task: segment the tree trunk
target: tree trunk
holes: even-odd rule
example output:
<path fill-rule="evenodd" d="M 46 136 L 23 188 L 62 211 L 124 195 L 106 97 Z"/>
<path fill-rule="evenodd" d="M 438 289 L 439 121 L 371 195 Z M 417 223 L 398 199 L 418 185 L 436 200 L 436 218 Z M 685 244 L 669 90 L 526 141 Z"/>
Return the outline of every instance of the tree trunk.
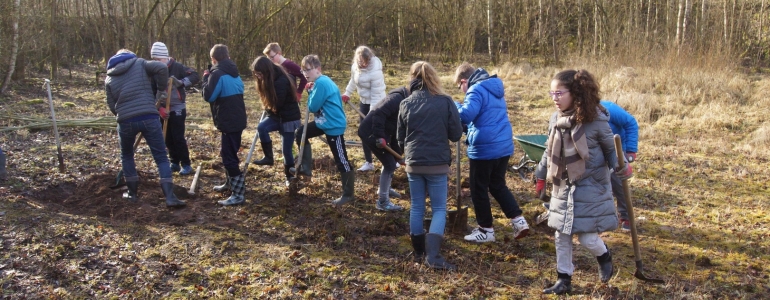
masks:
<path fill-rule="evenodd" d="M 674 43 L 677 45 L 681 44 L 680 43 L 681 38 L 682 22 L 683 12 L 684 0 L 679 0 L 678 3 L 678 11 L 676 23 L 676 33 Z"/>
<path fill-rule="evenodd" d="M 49 54 L 51 60 L 50 73 L 49 77 L 53 80 L 57 78 L 59 61 L 59 57 L 57 39 L 58 35 L 56 31 L 57 31 L 56 21 L 57 15 L 57 0 L 51 0 L 51 9 L 49 23 L 50 45 L 49 44 L 50 50 Z"/>
<path fill-rule="evenodd" d="M 684 15 L 682 22 L 682 34 L 680 44 L 684 45 L 687 38 L 687 30 L 688 24 L 690 19 L 691 11 L 692 0 L 685 0 L 685 4 Z"/>
<path fill-rule="evenodd" d="M 492 6 L 492 0 L 487 0 L 487 19 L 488 41 L 488 50 L 489 56 L 492 62 L 496 64 L 496 60 L 494 56 L 493 47 L 493 33 Z"/>
<path fill-rule="evenodd" d="M 727 5 L 729 0 L 724 0 L 723 7 L 723 44 L 725 48 L 729 47 L 728 40 L 728 16 Z"/>
<path fill-rule="evenodd" d="M 396 4 L 398 5 L 397 12 L 397 27 L 398 45 L 399 61 L 405 61 L 406 57 L 405 56 L 405 47 L 404 30 L 403 25 L 404 27 L 403 14 L 403 6 L 400 1 Z"/>
<path fill-rule="evenodd" d="M 9 64 L 9 69 L 6 77 L 0 90 L 0 94 L 5 94 L 15 70 L 16 64 L 16 59 L 18 54 L 19 46 L 18 39 L 19 41 L 19 34 L 20 8 L 20 0 L 15 0 L 13 10 L 12 12 L 14 20 L 13 21 L 13 32 L 12 47 L 10 59 Z"/>
<path fill-rule="evenodd" d="M 761 0 L 760 13 L 759 24 L 757 40 L 761 45 L 761 43 L 764 36 L 763 33 L 764 14 L 765 0 Z"/>

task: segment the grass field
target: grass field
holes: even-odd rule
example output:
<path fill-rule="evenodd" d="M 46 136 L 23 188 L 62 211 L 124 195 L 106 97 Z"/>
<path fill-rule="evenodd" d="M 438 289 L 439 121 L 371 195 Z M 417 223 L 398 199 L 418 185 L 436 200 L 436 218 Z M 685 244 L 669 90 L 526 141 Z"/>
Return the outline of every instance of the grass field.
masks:
<path fill-rule="evenodd" d="M 175 176 L 176 193 L 190 205 L 182 210 L 165 209 L 149 149 L 142 143 L 136 159 L 142 180 L 138 205 L 120 200 L 120 192 L 109 190 L 120 167 L 116 130 L 78 127 L 59 127 L 67 172 L 57 171 L 56 148 L 51 130 L 23 129 L 0 131 L 0 145 L 8 154 L 9 180 L 0 183 L 0 294 L 6 299 L 141 298 L 198 299 L 202 298 L 339 299 L 494 299 L 549 298 L 539 292 L 555 280 L 555 254 L 552 229 L 532 224 L 543 208 L 534 196 L 534 185 L 511 172 L 507 180 L 533 229 L 529 237 L 515 241 L 510 238 L 511 230 L 500 209 L 493 203 L 497 242 L 480 245 L 465 243 L 460 235 L 448 233 L 442 254 L 459 267 L 459 272 L 437 272 L 411 262 L 407 212 L 384 213 L 375 209 L 377 175 L 372 172 L 356 176 L 356 203 L 337 210 L 328 204 L 341 193 L 341 185 L 327 146 L 313 139 L 314 177 L 294 198 L 285 191 L 280 159 L 274 167 L 250 166 L 246 191 L 247 204 L 239 207 L 219 207 L 215 202 L 228 196 L 210 190 L 224 179 L 219 153 L 218 133 L 213 127 L 208 106 L 197 94 L 188 99 L 188 141 L 194 166 L 202 165 L 200 187 L 193 197 L 185 192 L 193 177 Z M 729 61 L 631 61 L 575 59 L 558 68 L 522 61 L 484 67 L 503 78 L 514 134 L 545 134 L 548 116 L 555 110 L 547 94 L 551 77 L 564 67 L 589 69 L 600 80 L 604 98 L 615 101 L 637 117 L 640 125 L 640 149 L 631 185 L 646 275 L 664 279 L 666 284 L 654 285 L 634 279 L 634 258 L 630 235 L 619 230 L 601 235 L 613 252 L 616 273 L 608 285 L 599 283 L 596 260 L 586 250 L 576 246 L 573 299 L 765 299 L 770 297 L 770 223 L 768 198 L 770 128 L 766 115 L 770 108 L 770 75 L 732 65 Z M 94 82 L 95 67 L 81 66 L 52 86 L 58 118 L 71 120 L 110 116 L 101 85 Z M 18 116 L 45 119 L 50 114 L 41 79 L 32 78 L 0 100 L 0 129 L 28 124 Z M 252 81 L 247 80 L 246 102 L 250 123 L 243 135 L 241 159 L 245 159 L 261 109 Z M 407 83 L 407 64 L 386 64 L 387 84 L 390 89 Z M 447 91 L 458 101 L 463 97 L 452 82 L 453 66 L 437 65 Z M 405 196 L 395 203 L 409 207 L 407 175 L 401 169 L 396 172 L 393 186 Z M 358 115 L 348 109 L 347 139 L 357 140 Z M 347 71 L 326 70 L 343 90 L 347 82 Z M 364 163 L 361 148 L 347 149 L 356 167 Z M 454 203 L 454 175 L 450 175 L 450 203 Z M 467 184 L 463 184 L 463 201 L 469 205 Z M 511 164 L 523 155 L 518 144 Z M 460 169 L 467 175 L 467 158 Z M 469 225 L 476 224 L 471 210 Z"/>

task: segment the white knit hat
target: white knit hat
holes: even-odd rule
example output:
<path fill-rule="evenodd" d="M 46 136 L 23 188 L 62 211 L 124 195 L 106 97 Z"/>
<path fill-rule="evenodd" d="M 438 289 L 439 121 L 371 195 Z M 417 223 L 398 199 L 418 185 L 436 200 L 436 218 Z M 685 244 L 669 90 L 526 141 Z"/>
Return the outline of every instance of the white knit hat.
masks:
<path fill-rule="evenodd" d="M 156 58 L 165 59 L 169 58 L 168 50 L 165 44 L 161 42 L 156 42 L 152 45 L 151 52 L 151 58 Z"/>

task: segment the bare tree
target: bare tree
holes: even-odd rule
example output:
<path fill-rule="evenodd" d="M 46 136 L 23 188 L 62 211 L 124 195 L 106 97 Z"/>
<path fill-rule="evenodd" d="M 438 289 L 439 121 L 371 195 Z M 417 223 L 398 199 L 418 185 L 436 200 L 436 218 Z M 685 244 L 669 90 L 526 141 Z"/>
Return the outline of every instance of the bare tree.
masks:
<path fill-rule="evenodd" d="M 19 47 L 19 22 L 21 13 L 20 4 L 20 0 L 15 0 L 13 8 L 11 14 L 13 17 L 13 31 L 12 48 L 9 63 L 9 69 L 6 77 L 0 90 L 0 94 L 5 94 L 6 91 L 9 85 L 16 66 L 16 61 L 18 53 Z"/>

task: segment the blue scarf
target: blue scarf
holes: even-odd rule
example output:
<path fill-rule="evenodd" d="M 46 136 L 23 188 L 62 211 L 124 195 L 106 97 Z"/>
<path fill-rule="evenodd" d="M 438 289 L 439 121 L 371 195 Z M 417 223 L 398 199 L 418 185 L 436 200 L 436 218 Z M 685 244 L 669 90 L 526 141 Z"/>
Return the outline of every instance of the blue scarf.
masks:
<path fill-rule="evenodd" d="M 138 57 L 133 53 L 121 53 L 113 56 L 108 60 L 107 69 L 108 70 L 113 68 L 118 64 L 127 60 Z"/>

